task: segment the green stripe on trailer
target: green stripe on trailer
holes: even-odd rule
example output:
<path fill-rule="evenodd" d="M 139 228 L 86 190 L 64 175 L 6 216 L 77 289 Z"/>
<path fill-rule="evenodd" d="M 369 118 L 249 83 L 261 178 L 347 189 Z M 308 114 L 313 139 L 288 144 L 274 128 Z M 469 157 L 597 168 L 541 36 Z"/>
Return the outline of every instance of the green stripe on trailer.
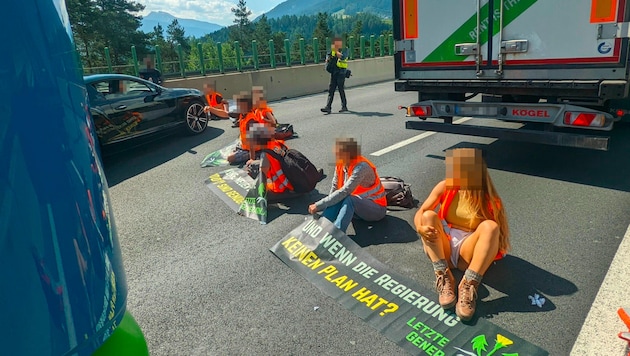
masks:
<path fill-rule="evenodd" d="M 476 43 L 476 29 L 477 23 L 476 14 L 471 17 L 453 33 L 422 61 L 422 63 L 428 63 L 451 62 L 463 61 L 469 56 L 459 55 L 455 55 L 455 45 L 461 43 Z M 519 0 L 517 1 L 504 2 L 503 21 L 503 26 L 506 26 L 522 14 L 538 0 Z M 481 17 L 479 37 L 481 37 L 480 46 L 488 42 L 489 2 L 480 9 Z M 500 9 L 495 9 L 493 16 L 493 36 L 499 32 L 499 23 Z"/>

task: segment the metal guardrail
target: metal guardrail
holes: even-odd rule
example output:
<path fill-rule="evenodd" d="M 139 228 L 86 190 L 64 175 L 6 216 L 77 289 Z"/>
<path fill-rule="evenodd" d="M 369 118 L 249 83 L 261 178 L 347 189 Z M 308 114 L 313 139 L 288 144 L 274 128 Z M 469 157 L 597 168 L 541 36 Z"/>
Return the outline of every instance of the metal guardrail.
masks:
<path fill-rule="evenodd" d="M 216 43 L 216 57 L 210 58 L 204 58 L 202 44 L 197 43 L 198 59 L 194 61 L 187 59 L 181 46 L 177 47 L 177 60 L 164 61 L 160 47 L 156 46 L 152 54 L 155 58 L 156 68 L 161 72 L 164 79 L 183 78 L 193 76 L 232 72 L 238 72 L 280 67 L 289 67 L 294 65 L 315 64 L 323 62 L 328 51 L 319 49 L 319 40 L 313 37 L 312 50 L 307 49 L 305 41 L 302 37 L 298 43 L 298 50 L 292 50 L 290 40 L 284 39 L 284 53 L 275 53 L 275 44 L 273 40 L 269 40 L 266 50 L 263 55 L 259 49 L 260 44 L 254 39 L 251 44 L 252 53 L 244 54 L 238 41 L 234 42 L 232 47 L 234 56 L 225 57 L 221 41 Z M 348 39 L 349 59 L 359 59 L 389 56 L 394 55 L 394 43 L 391 33 L 387 38 L 387 45 L 384 34 L 378 37 L 378 47 L 376 36 L 371 35 L 367 41 L 365 36 L 360 36 L 359 47 L 355 46 L 355 39 L 352 35 Z M 104 47 L 106 66 L 88 67 L 83 67 L 85 75 L 94 74 L 120 73 L 138 76 L 140 69 L 135 46 L 131 46 L 132 63 L 124 65 L 113 65 L 108 47 Z M 326 48 L 331 48 L 331 38 L 325 38 Z M 365 46 L 369 41 L 369 47 Z"/>

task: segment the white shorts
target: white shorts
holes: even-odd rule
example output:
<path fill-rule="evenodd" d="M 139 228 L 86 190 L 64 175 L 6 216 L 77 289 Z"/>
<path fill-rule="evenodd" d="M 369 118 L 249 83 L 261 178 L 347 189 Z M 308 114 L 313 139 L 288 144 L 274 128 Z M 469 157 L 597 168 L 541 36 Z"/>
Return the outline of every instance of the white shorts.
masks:
<path fill-rule="evenodd" d="M 452 264 L 456 269 L 458 265 L 458 261 L 460 254 L 461 247 L 463 243 L 473 232 L 465 231 L 459 229 L 453 228 L 449 228 L 448 226 L 444 226 L 445 233 L 450 236 L 450 240 L 451 252 L 450 257 Z"/>

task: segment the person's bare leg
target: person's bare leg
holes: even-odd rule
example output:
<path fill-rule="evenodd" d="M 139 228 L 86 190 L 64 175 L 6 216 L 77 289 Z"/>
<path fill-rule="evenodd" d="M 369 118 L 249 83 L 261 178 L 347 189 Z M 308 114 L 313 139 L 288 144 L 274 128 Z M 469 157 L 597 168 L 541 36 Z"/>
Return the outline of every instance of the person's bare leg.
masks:
<path fill-rule="evenodd" d="M 421 236 L 425 251 L 432 262 L 443 259 L 446 259 L 446 256 L 450 256 L 450 245 L 447 237 L 444 231 L 441 221 L 435 212 L 431 210 L 427 210 L 422 215 L 418 212 L 414 218 L 414 222 L 417 230 L 422 225 L 434 227 L 438 232 L 438 237 L 432 240 L 428 240 Z"/>
<path fill-rule="evenodd" d="M 460 319 L 465 320 L 471 319 L 474 314 L 476 307 L 477 289 L 483 276 L 493 261 L 499 249 L 499 228 L 496 222 L 489 220 L 484 220 L 477 228 L 463 243 L 460 252 L 460 256 L 458 264 L 458 268 L 465 271 L 464 277 L 458 287 L 459 301 L 456 306 L 456 312 Z"/>
<path fill-rule="evenodd" d="M 414 219 L 417 231 L 420 226 L 432 226 L 437 232 L 435 238 L 428 238 L 421 236 L 425 252 L 432 262 L 434 271 L 436 275 L 436 287 L 439 297 L 439 302 L 442 307 L 446 309 L 451 308 L 457 301 L 454 288 L 455 280 L 449 267 L 451 265 L 449 257 L 451 252 L 450 244 L 447 236 L 443 229 L 442 222 L 434 211 L 428 210 L 421 214 L 417 213 Z"/>
<path fill-rule="evenodd" d="M 457 267 L 463 270 L 470 269 L 483 276 L 496 257 L 499 249 L 499 227 L 496 222 L 489 220 L 484 220 L 477 228 L 463 243 L 460 252 L 460 262 Z"/>

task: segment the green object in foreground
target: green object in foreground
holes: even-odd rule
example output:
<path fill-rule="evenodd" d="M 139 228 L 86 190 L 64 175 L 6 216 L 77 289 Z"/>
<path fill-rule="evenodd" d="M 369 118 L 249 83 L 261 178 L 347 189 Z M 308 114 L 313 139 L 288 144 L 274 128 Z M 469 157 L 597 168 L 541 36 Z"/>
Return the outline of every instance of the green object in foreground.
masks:
<path fill-rule="evenodd" d="M 120 324 L 102 346 L 93 353 L 93 356 L 148 356 L 149 353 L 145 338 L 139 326 L 131 314 L 127 310 Z"/>

